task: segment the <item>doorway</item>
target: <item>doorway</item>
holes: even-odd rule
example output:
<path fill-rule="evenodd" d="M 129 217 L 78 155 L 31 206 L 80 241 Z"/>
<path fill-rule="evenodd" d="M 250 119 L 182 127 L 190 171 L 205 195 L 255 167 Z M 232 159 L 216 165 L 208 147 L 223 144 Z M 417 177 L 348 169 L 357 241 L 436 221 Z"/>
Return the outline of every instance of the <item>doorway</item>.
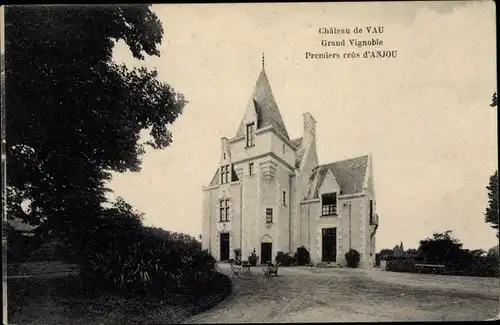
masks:
<path fill-rule="evenodd" d="M 337 243 L 336 239 L 337 233 L 337 228 L 323 228 L 322 231 L 322 262 L 336 262 L 337 248 Z"/>
<path fill-rule="evenodd" d="M 261 245 L 261 264 L 265 264 L 272 263 L 272 243 L 268 242 L 262 242 Z"/>
<path fill-rule="evenodd" d="M 225 261 L 229 260 L 230 252 L 230 246 L 229 237 L 229 233 L 220 233 L 220 259 L 221 261 Z"/>

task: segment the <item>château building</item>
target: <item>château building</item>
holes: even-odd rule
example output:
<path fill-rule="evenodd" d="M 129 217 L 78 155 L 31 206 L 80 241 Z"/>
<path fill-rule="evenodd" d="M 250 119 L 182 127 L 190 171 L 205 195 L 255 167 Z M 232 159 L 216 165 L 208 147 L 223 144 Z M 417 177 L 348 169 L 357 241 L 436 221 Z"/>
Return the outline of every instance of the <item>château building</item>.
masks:
<path fill-rule="evenodd" d="M 218 260 L 227 260 L 234 257 L 234 248 L 242 249 L 242 258 L 246 260 L 255 248 L 260 263 L 274 262 L 278 251 L 293 254 L 300 245 L 309 250 L 312 264 L 325 263 L 346 265 L 345 254 L 351 247 L 360 253 L 360 267 L 368 268 L 374 266 L 376 233 L 378 225 L 371 154 L 319 165 L 316 148 L 316 121 L 310 113 L 303 113 L 303 135 L 293 139 L 288 133 L 274 97 L 263 66 L 241 122 L 234 137 L 221 139 L 220 158 L 214 175 L 208 186 L 203 186 L 203 222 L 202 245 Z"/>

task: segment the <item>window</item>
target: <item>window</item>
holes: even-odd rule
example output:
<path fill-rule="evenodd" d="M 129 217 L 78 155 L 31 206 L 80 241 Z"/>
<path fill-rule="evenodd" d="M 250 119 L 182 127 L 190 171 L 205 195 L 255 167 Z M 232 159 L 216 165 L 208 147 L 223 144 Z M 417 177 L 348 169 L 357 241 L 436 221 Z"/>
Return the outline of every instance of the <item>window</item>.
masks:
<path fill-rule="evenodd" d="M 223 222 L 225 219 L 225 213 L 224 202 L 225 202 L 224 200 L 220 200 L 219 203 L 219 216 L 220 222 Z"/>
<path fill-rule="evenodd" d="M 224 165 L 226 166 L 221 166 L 221 184 L 228 183 L 230 180 L 229 175 L 230 165 Z"/>
<path fill-rule="evenodd" d="M 337 213 L 337 194 L 335 193 L 330 193 L 322 195 L 322 215 L 325 216 L 332 215 L 336 215 Z"/>
<path fill-rule="evenodd" d="M 249 163 L 249 175 L 253 175 L 254 173 L 254 169 L 253 171 L 254 165 L 254 163 Z"/>
<path fill-rule="evenodd" d="M 223 153 L 223 158 L 225 161 L 226 157 L 226 153 Z"/>
<path fill-rule="evenodd" d="M 266 211 L 266 223 L 271 223 L 273 222 L 272 209 L 273 208 L 267 208 Z"/>
<path fill-rule="evenodd" d="M 373 223 L 374 219 L 373 221 L 373 200 L 370 200 L 369 207 L 370 211 L 369 212 L 370 223 Z"/>
<path fill-rule="evenodd" d="M 282 147 L 282 151 L 284 155 L 286 151 L 286 149 L 285 144 L 283 142 Z"/>
<path fill-rule="evenodd" d="M 228 222 L 229 220 L 229 199 L 219 200 L 219 212 L 220 222 Z"/>
<path fill-rule="evenodd" d="M 287 205 L 286 201 L 287 193 L 284 189 L 282 192 L 282 202 L 285 207 Z"/>
<path fill-rule="evenodd" d="M 254 144 L 254 136 L 255 138 L 254 131 L 254 123 L 251 123 L 247 125 L 247 147 L 253 146 Z"/>

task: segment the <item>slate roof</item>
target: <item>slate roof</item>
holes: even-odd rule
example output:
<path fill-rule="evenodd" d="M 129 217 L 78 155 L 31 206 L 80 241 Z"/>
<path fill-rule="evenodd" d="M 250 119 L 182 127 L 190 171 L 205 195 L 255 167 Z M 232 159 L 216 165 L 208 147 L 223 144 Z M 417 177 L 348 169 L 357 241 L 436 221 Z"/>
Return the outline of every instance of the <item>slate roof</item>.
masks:
<path fill-rule="evenodd" d="M 217 169 L 214 176 L 213 177 L 210 183 L 210 185 L 215 185 L 219 184 L 220 176 L 218 175 L 220 175 L 219 171 L 221 170 Z"/>
<path fill-rule="evenodd" d="M 308 195 L 303 199 L 311 199 L 318 198 L 318 191 L 329 169 L 333 174 L 340 187 L 342 194 L 353 194 L 362 192 L 366 173 L 367 173 L 368 155 L 366 155 L 317 166 L 313 171 L 310 177 Z"/>
<path fill-rule="evenodd" d="M 276 131 L 282 135 L 288 140 L 290 139 L 276 102 L 268 79 L 264 69 L 263 68 L 258 78 L 251 98 L 258 117 L 257 122 L 257 129 L 263 128 L 271 125 Z M 245 125 L 243 120 L 238 129 L 236 136 L 243 136 L 245 131 Z"/>

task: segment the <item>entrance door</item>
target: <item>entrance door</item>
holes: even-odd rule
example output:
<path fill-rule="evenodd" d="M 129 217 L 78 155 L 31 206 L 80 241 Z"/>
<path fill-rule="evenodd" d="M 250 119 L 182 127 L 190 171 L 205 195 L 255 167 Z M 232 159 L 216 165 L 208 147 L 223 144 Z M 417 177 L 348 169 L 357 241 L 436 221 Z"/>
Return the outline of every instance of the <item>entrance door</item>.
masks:
<path fill-rule="evenodd" d="M 223 261 L 229 260 L 230 252 L 230 246 L 229 237 L 229 233 L 220 233 L 220 260 Z"/>
<path fill-rule="evenodd" d="M 268 263 L 272 263 L 272 243 L 266 243 L 262 242 L 261 245 L 261 263 L 263 264 Z"/>
<path fill-rule="evenodd" d="M 336 228 L 326 228 L 322 229 L 322 261 L 325 262 L 336 262 L 337 247 L 336 246 L 336 238 L 337 232 Z"/>

